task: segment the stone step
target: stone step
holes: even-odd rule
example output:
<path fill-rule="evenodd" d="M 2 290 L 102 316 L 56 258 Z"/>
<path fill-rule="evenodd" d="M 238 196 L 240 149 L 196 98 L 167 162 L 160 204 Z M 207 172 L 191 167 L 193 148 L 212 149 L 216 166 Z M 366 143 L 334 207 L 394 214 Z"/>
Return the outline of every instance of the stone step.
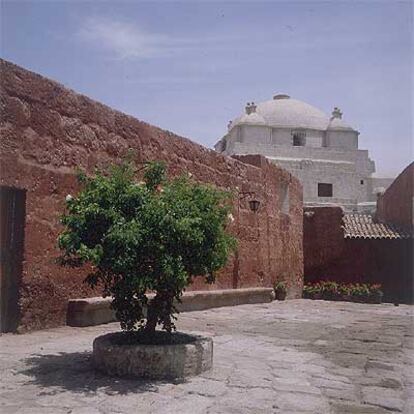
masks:
<path fill-rule="evenodd" d="M 239 305 L 244 304 L 267 303 L 274 300 L 274 292 L 272 288 L 243 288 L 239 289 L 218 290 L 206 291 L 195 291 L 185 292 L 180 303 L 176 304 L 177 309 L 181 312 L 186 312 L 203 310 L 218 307 Z M 92 298 L 72 299 L 68 301 L 67 314 L 67 325 L 79 327 L 92 326 L 116 321 L 115 312 L 110 309 L 111 298 L 92 297 Z M 149 298 L 154 297 L 150 293 Z"/>

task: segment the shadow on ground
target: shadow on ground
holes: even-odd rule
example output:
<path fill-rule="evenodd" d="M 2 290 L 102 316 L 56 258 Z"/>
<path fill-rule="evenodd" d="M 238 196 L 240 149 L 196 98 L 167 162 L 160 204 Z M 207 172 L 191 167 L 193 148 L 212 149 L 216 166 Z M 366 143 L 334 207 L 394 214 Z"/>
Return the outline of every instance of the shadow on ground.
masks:
<path fill-rule="evenodd" d="M 86 394 L 101 391 L 111 395 L 120 394 L 152 392 L 157 392 L 159 386 L 168 383 L 177 384 L 185 382 L 184 380 L 160 381 L 154 381 L 146 380 L 117 378 L 108 376 L 95 370 L 92 364 L 92 354 L 89 352 L 76 352 L 72 353 L 66 353 L 38 355 L 25 359 L 24 361 L 26 368 L 18 372 L 31 378 L 24 385 L 37 385 L 49 389 L 42 394 L 56 394 L 65 390 L 73 392 Z"/>

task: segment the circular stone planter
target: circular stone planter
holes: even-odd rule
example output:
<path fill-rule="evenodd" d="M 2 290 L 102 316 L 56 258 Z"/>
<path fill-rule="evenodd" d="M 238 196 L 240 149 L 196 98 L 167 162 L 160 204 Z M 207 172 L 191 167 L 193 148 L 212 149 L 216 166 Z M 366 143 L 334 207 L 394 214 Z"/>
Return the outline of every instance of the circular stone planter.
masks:
<path fill-rule="evenodd" d="M 211 338 L 180 333 L 173 333 L 177 339 L 176 343 L 158 345 L 136 344 L 119 344 L 122 333 L 110 333 L 96 338 L 93 343 L 93 364 L 96 369 L 112 376 L 152 379 L 167 379 L 182 378 L 197 375 L 211 368 L 213 355 L 213 342 Z"/>

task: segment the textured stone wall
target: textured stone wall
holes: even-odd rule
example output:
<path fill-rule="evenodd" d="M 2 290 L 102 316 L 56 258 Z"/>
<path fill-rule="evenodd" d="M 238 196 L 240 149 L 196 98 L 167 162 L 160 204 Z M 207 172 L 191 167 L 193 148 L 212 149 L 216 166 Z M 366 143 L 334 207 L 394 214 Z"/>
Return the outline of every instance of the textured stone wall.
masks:
<path fill-rule="evenodd" d="M 376 218 L 380 221 L 393 223 L 404 227 L 408 229 L 414 229 L 414 193 L 414 163 L 411 163 L 394 181 L 386 191 L 385 193 L 378 198 Z"/>
<path fill-rule="evenodd" d="M 412 254 L 413 244 L 412 240 L 362 239 L 344 239 L 342 227 L 342 210 L 338 207 L 304 207 L 304 274 L 305 282 L 315 282 L 321 280 L 330 280 L 349 283 L 379 283 L 383 285 L 386 301 L 401 301 L 409 303 L 413 303 L 413 267 Z"/>
<path fill-rule="evenodd" d="M 87 270 L 62 269 L 55 263 L 59 253 L 56 246 L 56 239 L 60 230 L 59 217 L 63 210 L 65 197 L 68 193 L 76 194 L 78 188 L 74 173 L 75 167 L 80 167 L 92 173 L 96 165 L 105 165 L 121 158 L 131 149 L 135 150 L 136 161 L 165 160 L 168 164 L 170 176 L 186 171 L 191 172 L 196 179 L 234 190 L 255 192 L 262 205 L 257 215 L 250 211 L 247 199 L 235 203 L 233 214 L 235 218 L 230 230 L 239 237 L 239 250 L 221 273 L 215 285 L 207 285 L 197 279 L 191 289 L 209 289 L 241 287 L 270 286 L 278 279 L 286 279 L 289 284 L 289 297 L 300 296 L 303 282 L 302 217 L 302 189 L 300 183 L 287 172 L 267 162 L 262 156 L 242 157 L 238 160 L 220 155 L 189 140 L 144 123 L 67 89 L 61 85 L 5 61 L 1 61 L 1 184 L 26 189 L 27 193 L 24 264 L 20 297 L 21 318 L 19 330 L 57 326 L 64 323 L 68 298 L 95 296 L 99 293 L 91 291 L 82 282 Z M 281 205 L 285 203 L 286 186 L 289 190 L 288 214 L 281 212 Z"/>

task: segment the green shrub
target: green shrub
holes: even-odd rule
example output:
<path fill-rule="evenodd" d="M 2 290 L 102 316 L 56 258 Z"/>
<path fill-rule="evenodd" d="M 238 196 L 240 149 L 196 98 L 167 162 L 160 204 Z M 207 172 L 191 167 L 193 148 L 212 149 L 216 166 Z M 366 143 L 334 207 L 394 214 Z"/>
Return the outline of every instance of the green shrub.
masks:
<path fill-rule="evenodd" d="M 352 299 L 358 302 L 363 302 L 367 300 L 369 296 L 370 292 L 370 290 L 368 284 L 363 284 L 357 283 L 350 286 L 351 294 Z"/>
<path fill-rule="evenodd" d="M 302 297 L 306 299 L 310 299 L 311 297 L 311 289 L 312 289 L 311 285 L 304 284 L 302 292 Z"/>
<path fill-rule="evenodd" d="M 174 300 L 179 301 L 183 292 L 196 276 L 204 276 L 209 283 L 214 282 L 215 272 L 224 266 L 231 251 L 235 246 L 235 239 L 227 233 L 226 226 L 231 208 L 231 195 L 210 185 L 198 184 L 185 175 L 168 181 L 165 177 L 165 164 L 154 162 L 146 165 L 143 182 L 135 183 L 135 171 L 129 163 L 111 167 L 108 173 L 98 172 L 92 179 L 81 173 L 79 178 L 83 188 L 76 197 L 67 197 L 66 211 L 62 218 L 64 229 L 58 240 L 63 264 L 79 266 L 89 262 L 93 270 L 85 280 L 91 287 L 102 286 L 104 296 L 112 296 L 112 306 L 123 330 L 152 335 L 159 323 L 168 333 L 174 329 Z M 151 291 L 156 294 L 150 301 L 146 294 Z M 144 320 L 143 308 L 147 308 L 147 321 Z"/>
<path fill-rule="evenodd" d="M 361 302 L 380 303 L 383 295 L 380 284 L 367 284 L 359 283 L 351 284 L 329 281 L 321 281 L 314 283 L 305 284 L 303 290 L 303 298 L 314 299 L 339 300 L 351 300 L 357 302 Z"/>
<path fill-rule="evenodd" d="M 351 290 L 349 285 L 345 284 L 339 284 L 338 289 L 338 293 L 342 299 L 344 299 L 348 298 L 351 294 Z"/>
<path fill-rule="evenodd" d="M 338 283 L 329 281 L 324 281 L 322 282 L 321 283 L 321 288 L 322 298 L 328 300 L 334 300 L 338 299 L 339 294 L 338 293 Z"/>
<path fill-rule="evenodd" d="M 304 298 L 313 299 L 320 299 L 322 296 L 322 288 L 320 283 L 314 283 L 310 284 L 305 284 L 303 290 L 303 296 Z"/>

